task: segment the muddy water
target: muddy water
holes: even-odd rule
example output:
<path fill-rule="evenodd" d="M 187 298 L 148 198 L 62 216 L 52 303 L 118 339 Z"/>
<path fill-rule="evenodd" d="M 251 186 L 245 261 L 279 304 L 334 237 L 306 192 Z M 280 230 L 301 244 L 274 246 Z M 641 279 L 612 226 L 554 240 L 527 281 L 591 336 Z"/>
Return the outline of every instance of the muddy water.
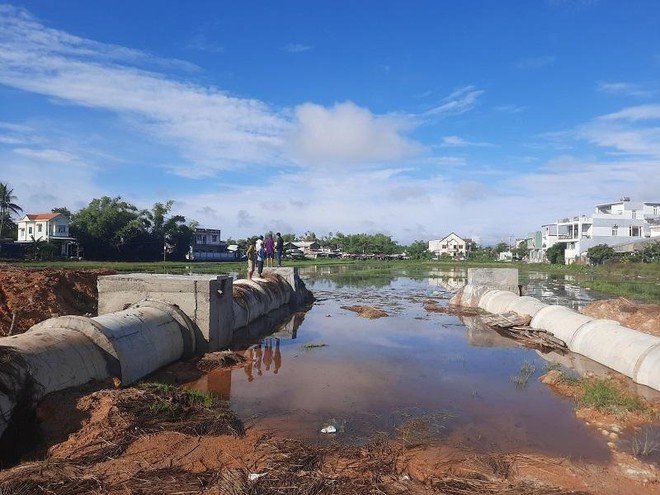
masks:
<path fill-rule="evenodd" d="M 455 289 L 465 282 L 463 272 L 335 272 L 327 268 L 307 271 L 301 275 L 318 300 L 306 314 L 296 314 L 273 328 L 271 335 L 247 335 L 234 348 L 244 349 L 252 364 L 242 369 L 216 370 L 194 385 L 225 397 L 248 425 L 255 423 L 280 435 L 308 440 L 360 443 L 381 434 L 410 443 L 432 440 L 467 446 L 478 451 L 513 450 L 601 460 L 609 457 L 605 441 L 573 416 L 571 400 L 555 395 L 537 380 L 547 369 L 549 361 L 536 351 L 520 348 L 514 342 L 453 315 L 427 312 L 422 305 L 431 298 L 437 305 L 445 305 Z M 368 320 L 341 306 L 368 305 L 384 310 L 390 316 Z M 335 426 L 337 433 L 328 435 L 320 432 L 325 426 Z M 532 374 L 525 380 L 525 370 Z"/>

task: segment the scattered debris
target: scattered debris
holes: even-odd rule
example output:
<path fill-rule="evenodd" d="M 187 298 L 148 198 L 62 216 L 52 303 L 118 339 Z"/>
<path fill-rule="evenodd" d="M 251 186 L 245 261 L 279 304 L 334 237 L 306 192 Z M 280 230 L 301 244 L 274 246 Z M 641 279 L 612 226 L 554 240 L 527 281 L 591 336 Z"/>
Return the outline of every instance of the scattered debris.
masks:
<path fill-rule="evenodd" d="M 245 357 L 235 352 L 227 350 L 229 351 L 222 351 L 207 353 L 199 360 L 196 366 L 199 370 L 207 372 L 219 367 L 230 367 L 243 365 L 246 361 Z"/>
<path fill-rule="evenodd" d="M 389 316 L 385 311 L 369 306 L 355 305 L 353 306 L 341 306 L 341 309 L 349 310 L 358 313 L 359 316 L 370 319 L 375 319 Z"/>
<path fill-rule="evenodd" d="M 447 314 L 451 314 L 461 316 L 475 316 L 479 315 L 483 313 L 479 308 L 472 308 L 459 306 L 455 305 L 441 306 L 437 305 L 434 300 L 428 300 L 424 302 L 424 310 L 431 312 L 435 312 Z"/>
<path fill-rule="evenodd" d="M 531 316 L 527 315 L 521 315 L 513 311 L 505 313 L 488 315 L 481 317 L 484 323 L 495 330 L 502 335 L 521 341 L 523 345 L 540 349 L 544 351 L 553 350 L 562 352 L 567 350 L 566 343 L 545 330 L 532 328 L 528 326 L 531 320 Z"/>

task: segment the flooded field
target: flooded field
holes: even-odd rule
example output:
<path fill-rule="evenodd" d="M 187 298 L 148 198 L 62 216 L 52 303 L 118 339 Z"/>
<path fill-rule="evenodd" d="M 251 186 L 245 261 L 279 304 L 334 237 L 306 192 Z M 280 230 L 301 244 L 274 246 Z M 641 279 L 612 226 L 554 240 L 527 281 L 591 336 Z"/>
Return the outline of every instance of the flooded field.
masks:
<path fill-rule="evenodd" d="M 572 400 L 558 396 L 537 380 L 556 361 L 567 363 L 567 358 L 523 348 L 494 332 L 454 315 L 425 311 L 424 302 L 430 300 L 441 307 L 465 281 L 465 271 L 394 272 L 386 269 L 360 272 L 342 267 L 312 267 L 300 273 L 317 300 L 309 312 L 291 315 L 272 328 L 249 329 L 233 350 L 245 350 L 251 364 L 240 369 L 214 371 L 193 385 L 224 397 L 246 423 L 257 422 L 277 435 L 321 442 L 336 441 L 359 445 L 379 435 L 411 443 L 436 439 L 451 444 L 467 446 L 477 451 L 541 452 L 556 456 L 600 460 L 608 457 L 606 441 L 574 416 Z M 530 273 L 524 281 L 530 294 L 549 303 L 578 307 L 597 297 L 567 283 Z M 388 316 L 369 320 L 346 308 L 358 305 L 378 308 Z M 333 427 L 337 433 L 320 433 L 326 427 Z"/>

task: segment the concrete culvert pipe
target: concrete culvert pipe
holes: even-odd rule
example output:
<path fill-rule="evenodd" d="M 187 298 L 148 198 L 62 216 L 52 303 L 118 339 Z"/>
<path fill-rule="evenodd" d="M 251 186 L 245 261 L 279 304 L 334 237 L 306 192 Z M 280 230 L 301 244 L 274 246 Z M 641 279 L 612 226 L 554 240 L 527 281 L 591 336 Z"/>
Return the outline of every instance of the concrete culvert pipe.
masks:
<path fill-rule="evenodd" d="M 2 365 L 0 372 L 0 436 L 12 420 L 13 412 L 18 405 L 28 409 L 32 408 L 48 393 L 83 384 L 95 379 L 102 380 L 107 378 L 113 366 L 117 364 L 106 359 L 103 351 L 84 335 L 73 329 L 31 330 L 26 333 L 0 339 L 0 353 Z"/>
<path fill-rule="evenodd" d="M 483 295 L 479 303 L 479 307 L 491 313 L 502 313 L 507 311 L 507 307 L 520 297 L 518 295 L 506 290 L 492 290 Z"/>
<path fill-rule="evenodd" d="M 638 376 L 638 370 L 649 357 L 649 353 L 655 348 L 660 347 L 660 339 L 652 335 L 647 334 L 622 326 L 616 321 L 601 319 L 594 319 L 581 326 L 573 336 L 569 349 L 605 365 L 612 369 L 632 378 L 635 382 L 645 385 L 649 385 L 655 388 L 660 384 L 660 367 L 656 369 L 655 377 L 649 376 L 640 381 Z M 655 386 L 645 382 L 656 380 Z"/>
<path fill-rule="evenodd" d="M 2 414 L 0 425 L 0 435 L 4 432 L 19 401 L 30 402 L 32 406 L 49 393 L 84 384 L 90 381 L 117 378 L 124 384 L 130 384 L 166 365 L 191 355 L 194 348 L 191 341 L 192 329 L 182 324 L 182 317 L 177 308 L 162 303 L 145 301 L 123 311 L 92 318 L 77 316 L 66 316 L 50 319 L 33 326 L 24 334 L 0 338 L 0 407 Z"/>
<path fill-rule="evenodd" d="M 530 326 L 535 329 L 539 329 L 548 331 L 558 338 L 565 342 L 569 349 L 571 348 L 571 340 L 580 326 L 592 320 L 592 318 L 581 314 L 566 307 L 555 305 L 551 305 L 541 309 L 535 314 L 531 321 Z"/>
<path fill-rule="evenodd" d="M 239 280 L 235 281 L 233 286 L 234 292 L 233 302 L 234 320 L 234 330 L 246 326 L 257 318 L 270 312 L 289 302 L 293 291 L 286 281 L 278 277 L 278 279 L 261 282 L 254 280 Z"/>
<path fill-rule="evenodd" d="M 118 363 L 118 369 L 114 377 L 119 378 L 122 384 L 129 384 L 166 365 L 193 354 L 190 342 L 190 330 L 182 325 L 175 316 L 179 316 L 171 306 L 160 303 L 161 307 L 155 307 L 156 302 L 151 302 L 152 306 L 142 302 L 123 311 L 90 318 L 75 316 L 66 316 L 49 319 L 34 326 L 24 335 L 28 335 L 34 331 L 74 330 L 86 336 L 103 351 L 108 361 Z M 168 306 L 171 310 L 165 310 Z"/>
<path fill-rule="evenodd" d="M 660 339 L 657 344 L 640 357 L 636 365 L 633 379 L 638 383 L 646 385 L 656 390 L 660 391 Z"/>
<path fill-rule="evenodd" d="M 548 306 L 548 304 L 544 303 L 533 297 L 527 296 L 523 296 L 515 299 L 507 306 L 506 311 L 513 311 L 519 314 L 533 317 L 544 308 Z"/>

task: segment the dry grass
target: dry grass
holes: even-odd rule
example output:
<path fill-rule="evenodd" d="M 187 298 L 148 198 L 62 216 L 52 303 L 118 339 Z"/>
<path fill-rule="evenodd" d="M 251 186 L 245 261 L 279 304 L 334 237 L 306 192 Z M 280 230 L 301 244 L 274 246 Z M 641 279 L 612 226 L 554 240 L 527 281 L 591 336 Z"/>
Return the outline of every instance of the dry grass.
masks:
<path fill-rule="evenodd" d="M 210 396 L 172 387 L 149 385 L 142 389 L 131 389 L 131 394 L 121 394 L 108 414 L 108 428 L 104 428 L 100 436 L 92 443 L 80 448 L 74 456 L 76 461 L 83 464 L 92 464 L 120 457 L 133 442 L 141 437 L 159 432 L 170 431 L 196 436 L 207 435 L 227 435 L 242 436 L 245 432 L 243 424 L 225 403 Z"/>
<path fill-rule="evenodd" d="M 230 367 L 242 365 L 246 362 L 246 357 L 232 351 L 218 351 L 220 352 L 206 353 L 197 363 L 195 367 L 201 371 L 208 372 L 219 367 Z"/>
<path fill-rule="evenodd" d="M 271 494 L 310 495 L 434 494 L 451 495 L 558 495 L 579 493 L 516 479 L 516 456 L 499 455 L 477 456 L 459 460 L 452 466 L 423 480 L 412 479 L 399 470 L 405 463 L 405 450 L 382 439 L 363 447 L 339 445 L 315 446 L 292 440 L 278 440 L 263 436 L 254 447 L 260 450 L 258 465 L 194 472 L 175 467 L 168 469 L 143 469 L 128 479 L 117 481 L 105 481 L 103 475 L 93 475 L 89 465 L 67 461 L 45 461 L 26 464 L 0 473 L 0 495 L 81 494 L 114 494 L 133 495 L 155 493 L 163 495 L 186 494 L 261 495 Z"/>

